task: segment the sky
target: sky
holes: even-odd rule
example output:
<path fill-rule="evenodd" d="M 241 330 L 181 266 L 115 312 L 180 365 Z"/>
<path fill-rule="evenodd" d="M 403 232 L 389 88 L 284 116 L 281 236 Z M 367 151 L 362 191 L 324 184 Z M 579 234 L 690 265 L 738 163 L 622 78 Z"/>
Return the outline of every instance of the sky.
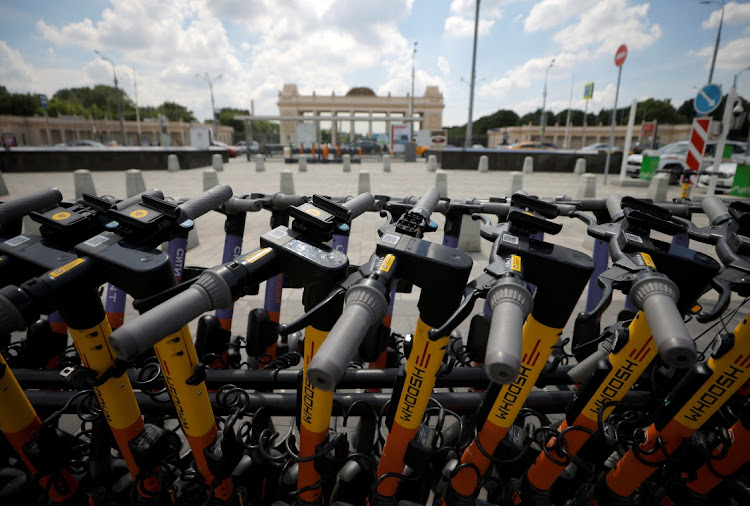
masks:
<path fill-rule="evenodd" d="M 63 2 L 0 0 L 0 84 L 15 92 L 53 93 L 62 88 L 112 83 L 112 67 L 94 52 L 98 50 L 115 63 L 120 85 L 132 100 L 134 95 L 133 75 L 135 71 L 139 104 L 156 105 L 168 99 L 186 105 L 201 120 L 212 115 L 208 82 L 195 74 L 213 76 L 216 107 L 249 108 L 252 100 L 257 115 L 278 115 L 277 96 L 284 83 L 296 83 L 301 94 L 344 94 L 354 86 L 369 86 L 379 95 L 405 95 L 410 91 L 413 44 L 417 41 L 415 95 L 422 96 L 427 85 L 437 85 L 444 96 L 443 126 L 465 124 L 468 116 L 475 0 L 69 0 Z M 629 50 L 623 67 L 618 104 L 622 108 L 634 99 L 669 98 L 676 108 L 706 85 L 721 12 L 720 0 L 706 6 L 697 0 L 481 0 L 473 118 L 510 108 L 521 115 L 541 107 L 547 69 L 547 108 L 555 113 L 567 108 L 572 95 L 572 108 L 584 109 L 583 89 L 586 82 L 595 82 L 594 98 L 588 104 L 589 112 L 613 107 L 618 70 L 613 61 L 616 48 L 625 43 Z M 727 1 L 713 81 L 728 91 L 736 74 L 750 65 L 750 2 Z M 738 79 L 738 94 L 750 99 L 750 70 Z"/>

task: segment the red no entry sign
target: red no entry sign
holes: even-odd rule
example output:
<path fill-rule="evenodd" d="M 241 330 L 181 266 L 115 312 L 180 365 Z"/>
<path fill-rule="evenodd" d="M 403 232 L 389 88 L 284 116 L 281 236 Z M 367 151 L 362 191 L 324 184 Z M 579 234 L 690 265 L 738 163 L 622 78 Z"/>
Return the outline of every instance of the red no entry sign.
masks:
<path fill-rule="evenodd" d="M 615 64 L 618 68 L 619 67 L 625 62 L 627 55 L 627 46 L 623 43 L 617 50 L 615 54 Z"/>

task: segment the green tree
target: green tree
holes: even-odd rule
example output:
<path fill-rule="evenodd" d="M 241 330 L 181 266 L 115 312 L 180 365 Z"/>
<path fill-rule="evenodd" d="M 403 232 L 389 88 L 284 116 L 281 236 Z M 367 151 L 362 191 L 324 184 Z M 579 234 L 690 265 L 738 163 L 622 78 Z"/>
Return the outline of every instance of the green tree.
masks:
<path fill-rule="evenodd" d="M 9 93 L 5 87 L 0 85 L 0 114 L 7 115 L 26 116 L 30 116 L 43 113 L 40 101 L 39 96 L 35 94 L 23 93 Z"/>
<path fill-rule="evenodd" d="M 184 106 L 174 102 L 166 101 L 156 108 L 158 114 L 162 114 L 166 116 L 169 121 L 182 121 L 189 122 L 196 121 L 196 119 L 192 112 Z"/>

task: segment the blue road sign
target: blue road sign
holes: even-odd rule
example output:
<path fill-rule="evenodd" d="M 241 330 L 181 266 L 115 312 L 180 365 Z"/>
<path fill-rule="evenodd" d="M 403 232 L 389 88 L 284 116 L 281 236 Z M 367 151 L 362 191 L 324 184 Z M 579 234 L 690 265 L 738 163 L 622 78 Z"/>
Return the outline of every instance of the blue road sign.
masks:
<path fill-rule="evenodd" d="M 48 106 L 47 99 L 46 95 L 42 94 L 39 95 L 41 105 L 45 110 Z"/>
<path fill-rule="evenodd" d="M 707 115 L 714 111 L 720 104 L 722 97 L 722 91 L 720 86 L 715 84 L 709 84 L 699 91 L 694 101 L 694 107 L 696 112 L 701 115 Z"/>

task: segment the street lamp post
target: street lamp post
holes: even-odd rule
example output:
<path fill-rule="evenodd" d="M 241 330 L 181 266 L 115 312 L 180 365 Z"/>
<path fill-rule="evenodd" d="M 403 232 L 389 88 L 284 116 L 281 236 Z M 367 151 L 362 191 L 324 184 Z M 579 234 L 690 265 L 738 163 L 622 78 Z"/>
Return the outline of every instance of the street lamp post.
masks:
<path fill-rule="evenodd" d="M 137 128 L 138 140 L 138 145 L 140 146 L 142 141 L 141 139 L 142 135 L 140 121 L 139 110 L 137 89 L 136 74 L 135 70 L 131 65 L 131 69 L 133 76 L 134 92 L 136 115 Z"/>
<path fill-rule="evenodd" d="M 122 112 L 121 96 L 118 85 L 118 81 L 116 73 L 115 65 L 111 59 L 107 57 L 97 50 L 94 52 L 101 58 L 111 64 L 113 72 L 114 82 L 117 98 L 117 105 L 119 121 L 120 124 L 121 138 L 122 145 L 126 145 L 126 138 L 123 119 Z"/>
<path fill-rule="evenodd" d="M 750 70 L 750 66 L 748 66 L 735 75 L 733 83 L 734 88 L 736 89 L 738 79 L 740 75 L 746 71 Z M 748 130 L 745 153 L 747 157 L 750 152 L 750 127 L 749 125 Z M 750 118 L 750 113 L 749 111 L 748 116 L 749 120 Z M 726 106 L 729 106 L 728 102 Z M 748 121 L 750 124 L 750 120 Z"/>
<path fill-rule="evenodd" d="M 411 84 L 411 90 L 409 108 L 409 118 L 412 118 L 414 114 L 414 97 L 415 75 L 415 63 L 417 48 L 417 42 L 415 41 L 413 46 L 412 59 Z M 410 120 L 409 125 L 409 142 L 412 143 L 414 134 L 414 122 Z"/>
<path fill-rule="evenodd" d="M 203 78 L 206 80 L 209 86 L 211 100 L 213 123 L 214 139 L 218 141 L 218 122 L 214 103 L 213 86 L 213 82 L 220 79 L 223 74 L 220 74 L 212 79 L 206 71 L 203 76 L 196 74 L 196 77 Z"/>
<path fill-rule="evenodd" d="M 465 148 L 469 148 L 472 144 L 473 126 L 472 120 L 473 112 L 474 88 L 475 87 L 477 42 L 479 18 L 480 0 L 476 0 L 476 4 L 473 46 L 472 67 L 470 81 L 470 95 L 469 102 L 468 119 L 466 131 Z"/>
<path fill-rule="evenodd" d="M 723 22 L 725 2 L 724 0 L 701 0 L 700 3 L 703 4 L 711 4 L 715 3 L 721 5 L 721 13 L 720 22 L 715 43 L 711 65 L 707 84 L 712 84 L 713 76 L 717 54 L 720 43 L 721 33 Z"/>
<path fill-rule="evenodd" d="M 555 61 L 554 57 L 550 62 L 545 71 L 545 77 L 543 95 L 543 104 L 541 118 L 541 126 L 540 143 L 543 143 L 545 139 L 546 123 L 546 108 L 547 86 L 548 72 L 553 65 Z"/>

